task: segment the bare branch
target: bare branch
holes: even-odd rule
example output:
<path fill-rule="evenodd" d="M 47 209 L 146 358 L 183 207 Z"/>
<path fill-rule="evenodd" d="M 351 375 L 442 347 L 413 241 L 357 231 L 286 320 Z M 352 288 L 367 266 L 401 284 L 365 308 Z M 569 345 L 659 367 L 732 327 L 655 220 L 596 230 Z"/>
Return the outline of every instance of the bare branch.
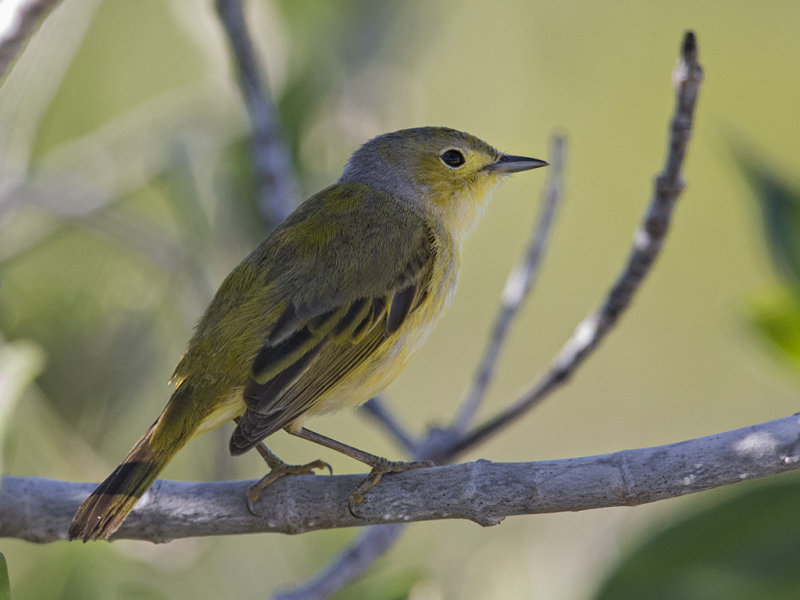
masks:
<path fill-rule="evenodd" d="M 397 444 L 408 454 L 413 455 L 416 453 L 417 444 L 406 431 L 406 429 L 388 409 L 380 396 L 375 396 L 359 408 L 377 423 L 381 425 L 387 433 L 389 433 Z"/>
<path fill-rule="evenodd" d="M 530 241 L 521 260 L 508 276 L 502 296 L 501 305 L 495 320 L 490 338 L 470 389 L 460 409 L 452 427 L 459 432 L 465 431 L 474 417 L 493 378 L 500 354 L 514 320 L 529 294 L 537 278 L 539 266 L 548 242 L 556 210 L 562 199 L 563 187 L 564 138 L 560 136 L 553 136 L 548 182 L 539 216 L 532 231 Z"/>
<path fill-rule="evenodd" d="M 470 433 L 461 436 L 463 429 L 473 417 L 490 378 L 496 358 L 491 354 L 501 349 L 504 333 L 498 333 L 503 317 L 498 315 L 492 342 L 487 350 L 474 387 L 456 419 L 454 427 L 447 429 L 432 429 L 428 437 L 420 443 L 416 458 L 431 458 L 438 464 L 445 464 L 453 460 L 461 453 L 497 431 L 537 404 L 568 379 L 604 336 L 627 306 L 655 258 L 666 234 L 675 200 L 682 189 L 680 171 L 691 130 L 693 112 L 702 72 L 697 61 L 696 41 L 692 32 L 686 32 L 681 51 L 681 61 L 673 79 L 677 94 L 677 107 L 672 121 L 669 154 L 664 172 L 656 181 L 656 196 L 648 206 L 643 225 L 637 233 L 628 265 L 613 287 L 604 306 L 580 325 L 570 340 L 566 343 L 553 367 L 533 388 L 503 413 Z M 351 579 L 363 571 L 388 548 L 382 548 L 380 553 L 375 553 L 371 560 L 362 560 L 357 565 L 351 564 L 348 572 Z M 370 548 L 360 548 L 361 541 L 357 541 L 348 551 L 365 557 Z"/>
<path fill-rule="evenodd" d="M 361 575 L 371 564 L 397 541 L 405 528 L 404 524 L 395 523 L 391 524 L 373 526 L 366 529 L 351 546 L 335 559 L 308 583 L 294 589 L 276 593 L 272 596 L 272 600 L 322 600 L 347 586 Z"/>
<path fill-rule="evenodd" d="M 4 29 L 0 28 L 0 82 L 2 80 L 24 45 L 53 8 L 58 4 L 59 0 L 7 0 L 7 4 L 0 8 L 0 12 L 9 11 L 5 14 L 0 15 L 7 25 Z"/>
<path fill-rule="evenodd" d="M 236 64 L 239 84 L 251 123 L 253 139 L 253 158 L 256 175 L 258 199 L 260 210 L 273 227 L 285 219 L 296 205 L 298 189 L 290 156 L 284 143 L 276 108 L 266 91 L 266 84 L 249 36 L 240 0 L 216 0 L 215 5 L 228 38 L 232 54 Z"/>
<path fill-rule="evenodd" d="M 446 429 L 431 428 L 425 440 L 416 444 L 377 396 L 363 405 L 362 409 L 380 424 L 408 454 L 417 459 L 437 457 L 443 464 L 455 438 L 466 429 L 476 413 L 490 383 L 510 327 L 529 294 L 536 279 L 537 271 L 546 247 L 556 210 L 561 201 L 563 185 L 564 139 L 559 136 L 553 136 L 548 183 L 541 209 L 532 229 L 529 243 L 521 260 L 508 276 L 502 297 L 502 303 L 497 315 L 491 335 L 471 388 L 452 426 Z M 311 581 L 295 589 L 272 596 L 274 600 L 291 600 L 295 598 L 323 598 L 343 588 L 358 577 L 399 539 L 405 526 L 401 524 L 393 524 L 390 534 L 385 531 L 384 526 L 371 528 L 356 540 L 325 569 Z"/>
<path fill-rule="evenodd" d="M 702 70 L 697 61 L 697 49 L 694 33 L 687 32 L 683 41 L 681 61 L 672 78 L 676 89 L 676 107 L 670 128 L 669 150 L 664 169 L 656 179 L 654 194 L 644 218 L 634 237 L 634 244 L 626 266 L 612 287 L 602 307 L 579 324 L 573 335 L 567 342 L 551 368 L 539 382 L 506 410 L 468 434 L 455 445 L 454 453 L 458 454 L 498 431 L 538 404 L 554 390 L 564 384 L 604 338 L 627 308 L 658 255 L 670 224 L 672 213 L 678 197 L 684 188 L 681 169 L 690 137 L 696 100 L 702 78 Z"/>
<path fill-rule="evenodd" d="M 295 534 L 321 529 L 445 519 L 467 519 L 485 526 L 498 524 L 507 516 L 593 509 L 603 507 L 637 505 L 800 469 L 800 416 L 794 415 L 756 425 L 674 444 L 588 457 L 524 463 L 493 463 L 485 460 L 387 475 L 378 487 L 373 488 L 359 507 L 358 519 L 348 511 L 348 497 L 363 475 L 329 476 L 296 476 L 280 480 L 265 489 L 253 510 L 264 510 L 260 517 L 248 512 L 245 493 L 252 480 L 203 483 L 160 480 L 148 491 L 123 525 L 117 537 L 162 542 L 181 537 L 279 532 Z M 0 536 L 46 543 L 66 538 L 68 526 L 77 506 L 96 485 L 11 476 L 3 478 L 0 494 Z"/>

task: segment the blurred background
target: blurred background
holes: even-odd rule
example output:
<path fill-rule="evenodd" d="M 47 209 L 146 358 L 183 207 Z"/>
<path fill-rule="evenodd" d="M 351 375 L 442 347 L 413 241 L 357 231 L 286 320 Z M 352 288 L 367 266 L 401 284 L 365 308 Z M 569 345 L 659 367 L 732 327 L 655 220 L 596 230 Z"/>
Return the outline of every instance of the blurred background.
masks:
<path fill-rule="evenodd" d="M 445 125 L 468 131 L 511 153 L 547 158 L 550 135 L 561 131 L 567 138 L 566 194 L 537 288 L 516 325 L 481 416 L 492 415 L 542 372 L 576 325 L 601 299 L 622 265 L 665 153 L 667 123 L 673 108 L 671 74 L 685 29 L 695 30 L 705 73 L 685 173 L 687 185 L 661 258 L 621 324 L 569 385 L 524 419 L 464 458 L 515 462 L 568 457 L 676 442 L 797 412 L 800 323 L 799 293 L 800 39 L 796 34 L 800 8 L 796 2 L 493 2 L 250 0 L 247 10 L 301 186 L 298 201 L 336 180 L 350 152 L 375 134 L 418 125 Z M 248 125 L 222 31 L 211 2 L 192 0 L 64 0 L 38 31 L 0 88 L 0 372 L 11 383 L 3 403 L 3 473 L 97 482 L 108 474 L 160 411 L 168 396 L 167 380 L 197 319 L 225 274 L 257 244 L 269 227 L 257 210 L 247 143 Z M 646 506 L 510 519 L 488 530 L 465 522 L 416 523 L 363 580 L 339 594 L 339 598 L 548 598 L 795 598 L 799 584 L 798 478 L 791 475 Z M 264 598 L 274 591 L 303 583 L 358 534 L 343 529 L 297 536 L 265 535 L 183 540 L 160 546 L 142 542 L 33 544 L 3 539 L 14 598 L 148 599 L 204 597 Z M 416 359 L 387 391 L 388 402 L 413 431 L 449 421 L 465 391 L 490 329 L 505 278 L 526 244 L 547 172 L 512 177 L 502 188 L 465 250 L 461 285 L 452 308 Z M 265 465 L 255 453 L 233 460 L 226 451 L 229 426 L 193 441 L 165 471 L 165 478 L 201 480 L 261 477 Z M 314 429 L 367 450 L 399 459 L 399 451 L 362 414 L 347 412 L 314 421 Z M 292 463 L 323 457 L 340 473 L 363 471 L 360 464 L 279 433 L 269 446 Z"/>

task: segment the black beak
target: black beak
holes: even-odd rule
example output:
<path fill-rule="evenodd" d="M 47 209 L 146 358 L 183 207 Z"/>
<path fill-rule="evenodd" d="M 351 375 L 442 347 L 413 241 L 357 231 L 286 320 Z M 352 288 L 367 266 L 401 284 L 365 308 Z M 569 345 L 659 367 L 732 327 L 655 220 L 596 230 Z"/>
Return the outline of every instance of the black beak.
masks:
<path fill-rule="evenodd" d="M 522 156 L 511 155 L 503 154 L 498 160 L 483 168 L 500 173 L 513 173 L 547 166 L 550 164 L 543 160 Z"/>

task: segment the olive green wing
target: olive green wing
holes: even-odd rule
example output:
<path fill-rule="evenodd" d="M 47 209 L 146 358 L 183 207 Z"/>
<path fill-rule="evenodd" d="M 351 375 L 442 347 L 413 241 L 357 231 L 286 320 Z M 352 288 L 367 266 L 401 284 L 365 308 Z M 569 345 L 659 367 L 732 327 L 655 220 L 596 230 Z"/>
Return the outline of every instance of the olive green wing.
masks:
<path fill-rule="evenodd" d="M 274 324 L 252 365 L 252 377 L 243 390 L 247 408 L 230 440 L 230 453 L 241 454 L 269 435 L 293 422 L 314 406 L 315 401 L 364 364 L 389 337 L 400 328 L 427 297 L 436 249 L 433 236 L 421 218 L 409 212 L 372 214 L 360 212 L 347 218 L 364 218 L 368 234 L 360 236 L 360 243 L 347 249 L 348 257 L 337 256 L 346 241 L 332 236 L 309 258 L 292 265 L 287 281 L 338 268 L 341 286 L 328 289 L 327 301 L 314 290 L 306 294 L 300 285 Z M 336 215 L 327 215 L 327 226 L 336 221 Z M 357 265 L 357 270 L 341 268 L 343 260 L 349 267 Z M 298 227 L 309 226 L 304 220 Z"/>

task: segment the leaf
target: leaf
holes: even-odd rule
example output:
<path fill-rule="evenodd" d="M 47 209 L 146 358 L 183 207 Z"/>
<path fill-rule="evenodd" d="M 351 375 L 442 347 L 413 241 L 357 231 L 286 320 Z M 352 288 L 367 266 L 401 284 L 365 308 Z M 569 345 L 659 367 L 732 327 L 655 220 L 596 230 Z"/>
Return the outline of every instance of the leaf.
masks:
<path fill-rule="evenodd" d="M 750 323 L 782 358 L 788 360 L 794 368 L 800 370 L 800 294 L 794 288 L 778 287 L 761 293 L 750 301 L 748 309 Z"/>
<path fill-rule="evenodd" d="M 715 503 L 653 535 L 628 553 L 615 568 L 594 598 L 600 600 L 748 600 L 766 597 L 770 600 L 796 600 L 800 586 L 800 521 L 797 517 L 797 507 L 800 503 L 800 479 L 796 476 L 787 476 L 759 484 L 724 500 Z"/>
<path fill-rule="evenodd" d="M 44 354 L 40 347 L 32 342 L 23 340 L 3 345 L 0 341 L 0 467 L 2 463 L 3 441 L 17 403 L 27 388 L 43 369 L 44 363 Z"/>
<path fill-rule="evenodd" d="M 765 235 L 772 258 L 778 272 L 795 283 L 800 285 L 800 189 L 786 181 L 779 175 L 751 157 L 744 156 L 741 152 L 737 152 L 737 162 L 746 179 L 760 202 Z"/>
<path fill-rule="evenodd" d="M 376 573 L 365 579 L 357 580 L 351 585 L 336 593 L 333 598 L 339 600 L 404 600 L 410 598 L 412 590 L 419 581 L 423 580 L 422 574 L 416 568 L 405 568 L 397 570 L 391 569 Z"/>
<path fill-rule="evenodd" d="M 11 597 L 10 592 L 10 583 L 6 561 L 2 552 L 0 552 L 0 600 L 10 600 Z"/>

